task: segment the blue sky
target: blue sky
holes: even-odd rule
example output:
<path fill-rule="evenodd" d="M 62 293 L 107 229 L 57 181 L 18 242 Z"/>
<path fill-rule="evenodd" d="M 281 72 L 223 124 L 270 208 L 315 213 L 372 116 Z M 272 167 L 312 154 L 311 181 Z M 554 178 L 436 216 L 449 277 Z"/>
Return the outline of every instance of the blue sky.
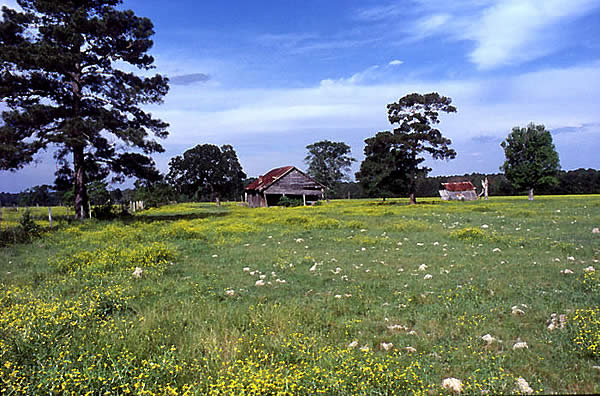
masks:
<path fill-rule="evenodd" d="M 439 129 L 452 140 L 458 155 L 453 161 L 429 161 L 433 175 L 497 171 L 505 156 L 499 144 L 514 126 L 525 126 L 528 122 L 542 123 L 552 131 L 563 169 L 600 168 L 600 94 L 600 0 L 489 0 L 339 1 L 306 0 L 302 2 L 276 1 L 233 1 L 219 2 L 134 0 L 123 3 L 139 15 L 151 18 L 155 25 L 154 49 L 157 71 L 171 78 L 171 89 L 163 104 L 149 109 L 171 125 L 169 138 L 162 142 L 167 152 L 154 157 L 160 169 L 166 172 L 169 159 L 198 144 L 233 144 L 248 176 L 256 176 L 278 166 L 293 165 L 304 168 L 305 145 L 324 139 L 348 142 L 359 163 L 363 158 L 364 139 L 389 128 L 385 105 L 409 93 L 435 91 L 452 98 L 459 112 L 443 117 Z M 35 164 L 17 172 L 0 172 L 0 191 L 18 191 L 35 184 L 52 183 L 55 165 L 49 152 Z M 11 6 L 15 2 L 0 1 Z"/>

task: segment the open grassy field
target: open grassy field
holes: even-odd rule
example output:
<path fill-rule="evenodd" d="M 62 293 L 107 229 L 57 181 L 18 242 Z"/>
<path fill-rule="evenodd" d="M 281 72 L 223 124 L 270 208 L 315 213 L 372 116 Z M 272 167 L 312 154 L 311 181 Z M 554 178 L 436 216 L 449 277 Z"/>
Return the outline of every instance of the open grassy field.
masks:
<path fill-rule="evenodd" d="M 156 394 L 440 394 L 453 392 L 441 386 L 445 378 L 460 379 L 463 393 L 600 393 L 600 234 L 592 231 L 600 225 L 600 196 L 537 197 L 533 203 L 521 198 L 494 198 L 486 202 L 441 202 L 437 200 L 411 207 L 403 200 L 334 201 L 315 207 L 250 209 L 233 204 L 183 204 L 144 211 L 128 220 L 63 224 L 30 243 L 0 247 L 0 393 L 5 394 L 63 393 Z M 3 226 L 18 223 L 17 213 L 3 212 Z"/>

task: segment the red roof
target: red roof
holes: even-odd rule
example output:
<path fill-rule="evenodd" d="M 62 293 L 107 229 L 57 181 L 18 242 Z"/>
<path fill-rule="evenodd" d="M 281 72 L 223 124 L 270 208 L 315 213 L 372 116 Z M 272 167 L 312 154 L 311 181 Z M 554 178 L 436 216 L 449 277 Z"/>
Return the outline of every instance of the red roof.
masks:
<path fill-rule="evenodd" d="M 442 183 L 442 184 L 448 192 L 449 191 L 464 191 L 475 190 L 475 186 L 469 181 L 464 182 L 446 183 Z"/>
<path fill-rule="evenodd" d="M 273 169 L 264 175 L 259 177 L 258 179 L 254 181 L 245 188 L 247 190 L 257 190 L 266 188 L 278 179 L 295 167 L 293 166 L 286 166 L 282 167 Z"/>

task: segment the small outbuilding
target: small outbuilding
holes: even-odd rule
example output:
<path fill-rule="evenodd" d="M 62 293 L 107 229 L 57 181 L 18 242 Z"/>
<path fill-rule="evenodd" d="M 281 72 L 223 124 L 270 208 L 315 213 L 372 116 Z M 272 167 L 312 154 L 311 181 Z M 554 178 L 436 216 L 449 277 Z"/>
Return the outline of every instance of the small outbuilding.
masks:
<path fill-rule="evenodd" d="M 245 199 L 249 207 L 265 207 L 277 205 L 282 197 L 287 197 L 291 199 L 301 199 L 305 205 L 323 198 L 326 187 L 293 166 L 287 166 L 273 169 L 253 182 L 245 188 Z"/>
<path fill-rule="evenodd" d="M 464 182 L 442 183 L 444 189 L 439 191 L 442 200 L 453 200 L 468 201 L 477 200 L 478 197 L 476 191 L 475 186 L 469 181 L 462 181 Z"/>

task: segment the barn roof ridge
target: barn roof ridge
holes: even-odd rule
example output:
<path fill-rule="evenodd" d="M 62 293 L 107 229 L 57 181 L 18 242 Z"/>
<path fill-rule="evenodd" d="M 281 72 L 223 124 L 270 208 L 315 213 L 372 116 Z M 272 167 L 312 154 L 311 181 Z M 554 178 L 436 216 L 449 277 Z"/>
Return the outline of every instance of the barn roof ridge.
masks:
<path fill-rule="evenodd" d="M 455 182 L 441 183 L 447 191 L 464 191 L 475 190 L 475 186 L 469 181 L 463 181 L 459 182 Z"/>
<path fill-rule="evenodd" d="M 321 183 L 320 183 L 309 176 L 295 166 L 285 166 L 272 169 L 265 174 L 260 176 L 246 187 L 245 190 L 263 190 L 267 188 L 295 169 L 295 170 L 299 172 L 306 177 L 312 180 L 320 185 L 324 188 L 327 188 Z"/>

